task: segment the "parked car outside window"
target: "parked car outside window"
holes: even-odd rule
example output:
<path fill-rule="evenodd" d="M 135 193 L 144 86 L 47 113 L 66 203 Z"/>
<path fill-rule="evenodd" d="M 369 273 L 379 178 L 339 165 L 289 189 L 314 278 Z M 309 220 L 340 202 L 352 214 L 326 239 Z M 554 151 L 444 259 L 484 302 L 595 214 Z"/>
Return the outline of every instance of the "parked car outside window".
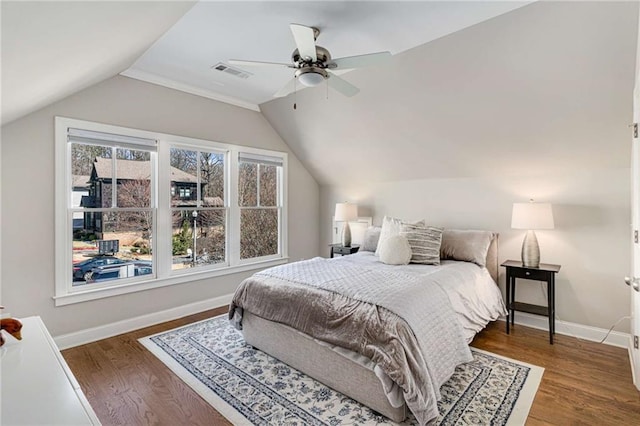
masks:
<path fill-rule="evenodd" d="M 74 281 L 84 280 L 87 281 L 91 274 L 92 269 L 102 266 L 107 265 L 119 264 L 126 263 L 126 261 L 112 256 L 104 256 L 100 255 L 86 260 L 73 265 L 73 277 Z"/>
<path fill-rule="evenodd" d="M 98 266 L 90 271 L 90 275 L 87 280 L 89 282 L 96 282 L 115 279 L 152 274 L 153 270 L 151 261 L 137 260 L 139 261 L 130 261 L 117 264 Z M 132 269 L 128 267 L 132 265 Z"/>

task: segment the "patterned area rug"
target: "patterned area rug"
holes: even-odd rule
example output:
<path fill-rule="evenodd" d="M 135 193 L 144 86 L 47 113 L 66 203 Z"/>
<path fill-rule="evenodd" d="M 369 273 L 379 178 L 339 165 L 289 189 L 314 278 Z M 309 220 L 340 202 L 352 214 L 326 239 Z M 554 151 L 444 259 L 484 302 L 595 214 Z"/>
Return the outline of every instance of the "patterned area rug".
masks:
<path fill-rule="evenodd" d="M 236 425 L 393 425 L 397 424 L 266 354 L 246 344 L 241 334 L 230 325 L 226 315 L 217 317 L 140 339 L 141 343 L 153 353 L 218 411 Z M 542 376 L 543 369 L 472 348 L 475 360 L 458 367 L 451 379 L 441 387 L 442 397 L 438 404 L 440 415 L 438 425 L 466 424 L 473 425 L 487 425 L 524 424 Z M 417 424 L 411 415 L 401 425 Z"/>

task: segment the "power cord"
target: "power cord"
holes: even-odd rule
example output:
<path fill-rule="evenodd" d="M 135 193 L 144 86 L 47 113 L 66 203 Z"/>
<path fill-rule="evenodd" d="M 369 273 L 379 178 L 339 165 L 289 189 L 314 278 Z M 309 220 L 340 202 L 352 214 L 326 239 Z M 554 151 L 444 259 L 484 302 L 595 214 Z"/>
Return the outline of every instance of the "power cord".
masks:
<path fill-rule="evenodd" d="M 609 336 L 615 327 L 620 324 L 623 320 L 627 319 L 631 319 L 631 316 L 623 316 L 617 320 L 616 323 L 611 326 L 603 339 L 598 342 L 599 344 L 603 344 Z M 540 288 L 545 300 L 548 300 L 547 291 L 544 285 L 540 282 Z M 587 342 L 594 342 L 589 340 L 583 339 L 577 336 L 571 331 L 568 326 L 568 330 L 572 337 L 573 337 L 580 341 Z M 562 321 L 557 314 L 554 314 L 555 320 Z"/>

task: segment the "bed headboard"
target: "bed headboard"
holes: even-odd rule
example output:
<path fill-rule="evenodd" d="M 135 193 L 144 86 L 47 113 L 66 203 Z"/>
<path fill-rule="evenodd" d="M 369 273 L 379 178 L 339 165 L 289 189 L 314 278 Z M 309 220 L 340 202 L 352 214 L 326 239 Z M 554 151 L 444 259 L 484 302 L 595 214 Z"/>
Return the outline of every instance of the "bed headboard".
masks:
<path fill-rule="evenodd" d="M 499 234 L 496 232 L 494 237 L 490 244 L 487 254 L 486 261 L 486 266 L 491 276 L 497 285 L 498 283 L 499 270 L 498 251 L 498 246 Z"/>

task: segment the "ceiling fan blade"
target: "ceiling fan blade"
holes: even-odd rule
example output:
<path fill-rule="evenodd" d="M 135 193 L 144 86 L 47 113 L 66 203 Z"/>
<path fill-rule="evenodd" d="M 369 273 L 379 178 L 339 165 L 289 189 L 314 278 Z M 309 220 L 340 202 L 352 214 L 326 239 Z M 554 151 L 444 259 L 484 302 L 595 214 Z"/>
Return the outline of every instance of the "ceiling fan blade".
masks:
<path fill-rule="evenodd" d="M 346 57 L 335 59 L 331 61 L 336 65 L 334 67 L 330 65 L 330 69 L 338 68 L 342 69 L 353 68 L 358 68 L 365 67 L 382 63 L 389 60 L 392 56 L 390 52 L 386 51 L 387 52 L 381 52 L 362 55 Z"/>
<path fill-rule="evenodd" d="M 357 94 L 360 90 L 355 86 L 333 73 L 329 73 L 328 81 L 328 85 L 345 96 L 351 97 Z"/>
<path fill-rule="evenodd" d="M 296 78 L 293 78 L 283 87 L 274 94 L 274 97 L 278 98 L 279 97 L 284 97 L 293 92 L 296 88 L 300 90 L 306 87 L 305 86 L 297 84 Z"/>
<path fill-rule="evenodd" d="M 313 28 L 297 24 L 289 24 L 299 53 L 301 58 L 305 60 L 310 60 L 313 62 L 317 61 L 316 49 L 314 32 Z"/>
<path fill-rule="evenodd" d="M 277 66 L 290 68 L 294 67 L 291 64 L 271 62 L 253 61 L 244 60 L 230 59 L 228 64 L 243 66 Z"/>

